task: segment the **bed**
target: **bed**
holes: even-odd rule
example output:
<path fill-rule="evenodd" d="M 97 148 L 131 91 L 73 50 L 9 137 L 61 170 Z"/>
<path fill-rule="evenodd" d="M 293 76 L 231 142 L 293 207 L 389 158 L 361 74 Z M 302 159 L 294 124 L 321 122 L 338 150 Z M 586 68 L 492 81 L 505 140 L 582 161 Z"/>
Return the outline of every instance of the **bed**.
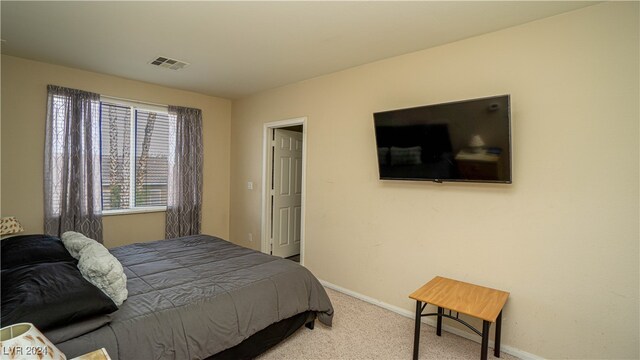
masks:
<path fill-rule="evenodd" d="M 46 336 L 70 358 L 104 347 L 113 359 L 195 359 L 252 358 L 292 333 L 304 324 L 312 329 L 316 317 L 322 323 L 330 327 L 333 315 L 332 305 L 323 287 L 310 271 L 294 262 L 241 247 L 212 236 L 199 235 L 123 246 L 109 250 L 121 263 L 127 278 L 128 297 L 115 312 L 75 319 L 43 330 Z M 10 294 L 14 289 L 3 264 L 2 276 L 3 318 L 5 320 L 5 299 L 12 300 Z M 36 266 L 48 266 L 57 259 L 48 259 Z M 3 263 L 5 259 L 5 239 L 3 243 Z"/>

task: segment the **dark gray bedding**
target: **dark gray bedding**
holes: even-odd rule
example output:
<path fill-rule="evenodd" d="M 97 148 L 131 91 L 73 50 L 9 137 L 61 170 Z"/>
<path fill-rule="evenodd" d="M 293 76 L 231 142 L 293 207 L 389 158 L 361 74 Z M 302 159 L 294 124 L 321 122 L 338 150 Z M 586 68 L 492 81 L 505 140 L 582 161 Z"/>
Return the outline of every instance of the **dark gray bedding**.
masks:
<path fill-rule="evenodd" d="M 316 278 L 305 268 L 296 263 L 244 248 L 211 236 L 200 235 L 174 239 L 128 245 L 110 250 L 121 262 L 128 278 L 127 285 L 129 296 L 119 310 L 111 314 L 112 320 L 108 325 L 56 345 L 70 358 L 105 346 L 113 360 L 142 359 L 202 359 L 238 344 L 253 334 L 276 322 L 309 310 L 317 312 L 318 320 L 327 325 L 331 325 L 333 309 L 325 290 Z"/>

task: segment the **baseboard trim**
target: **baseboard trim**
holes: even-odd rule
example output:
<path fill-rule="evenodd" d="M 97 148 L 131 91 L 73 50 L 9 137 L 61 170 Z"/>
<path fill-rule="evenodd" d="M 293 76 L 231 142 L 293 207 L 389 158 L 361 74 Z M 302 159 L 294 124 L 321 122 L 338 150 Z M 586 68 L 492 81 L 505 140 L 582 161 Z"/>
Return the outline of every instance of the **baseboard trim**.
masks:
<path fill-rule="evenodd" d="M 388 310 L 411 319 L 415 319 L 415 313 L 411 311 L 386 303 L 376 299 L 342 287 L 320 279 L 321 284 L 326 287 L 353 297 Z M 534 354 L 503 344 L 501 344 L 501 351 L 524 360 L 543 360 L 544 358 Z M 443 324 L 442 329 L 448 332 L 476 342 L 480 344 L 481 340 L 477 335 Z M 422 322 L 432 327 L 436 327 L 436 322 L 435 318 L 423 318 Z M 494 343 L 491 339 L 488 346 L 493 347 Z"/>

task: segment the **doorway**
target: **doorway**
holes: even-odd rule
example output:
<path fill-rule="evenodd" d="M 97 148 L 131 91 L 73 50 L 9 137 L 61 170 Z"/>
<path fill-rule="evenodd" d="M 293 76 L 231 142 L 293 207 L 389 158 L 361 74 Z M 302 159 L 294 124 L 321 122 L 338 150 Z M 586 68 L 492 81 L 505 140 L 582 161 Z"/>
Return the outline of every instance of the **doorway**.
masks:
<path fill-rule="evenodd" d="M 264 124 L 262 216 L 262 239 L 261 248 L 262 252 L 289 259 L 304 264 L 304 234 L 305 192 L 306 146 L 306 118 L 291 119 Z"/>

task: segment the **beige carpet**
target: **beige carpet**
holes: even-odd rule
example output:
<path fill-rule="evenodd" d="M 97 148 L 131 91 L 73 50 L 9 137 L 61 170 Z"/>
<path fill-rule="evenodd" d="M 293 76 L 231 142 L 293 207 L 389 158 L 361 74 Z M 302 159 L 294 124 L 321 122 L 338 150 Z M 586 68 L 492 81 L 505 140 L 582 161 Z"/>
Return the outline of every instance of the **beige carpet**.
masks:
<path fill-rule="evenodd" d="M 335 310 L 333 327 L 329 328 L 317 321 L 313 331 L 303 327 L 287 339 L 258 358 L 262 360 L 273 359 L 403 359 L 408 360 L 412 358 L 413 348 L 414 321 L 411 319 L 336 291 L 327 289 Z M 441 337 L 435 336 L 435 328 L 422 323 L 419 359 L 480 359 L 480 344 L 444 331 Z M 501 359 L 512 360 L 517 358 L 502 352 Z M 493 349 L 490 348 L 488 358 L 493 360 Z"/>

